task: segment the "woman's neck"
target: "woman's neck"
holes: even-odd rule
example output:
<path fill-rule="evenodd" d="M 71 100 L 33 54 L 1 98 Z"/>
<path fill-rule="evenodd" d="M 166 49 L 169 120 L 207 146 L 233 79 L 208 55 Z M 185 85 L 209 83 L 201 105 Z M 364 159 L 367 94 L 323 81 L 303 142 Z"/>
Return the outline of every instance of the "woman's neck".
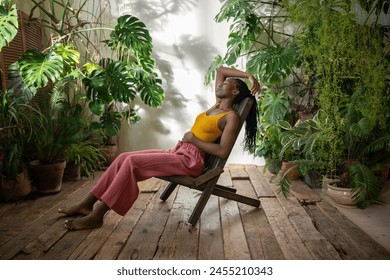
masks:
<path fill-rule="evenodd" d="M 232 102 L 229 100 L 224 99 L 220 100 L 217 107 L 220 109 L 225 111 L 232 110 Z"/>

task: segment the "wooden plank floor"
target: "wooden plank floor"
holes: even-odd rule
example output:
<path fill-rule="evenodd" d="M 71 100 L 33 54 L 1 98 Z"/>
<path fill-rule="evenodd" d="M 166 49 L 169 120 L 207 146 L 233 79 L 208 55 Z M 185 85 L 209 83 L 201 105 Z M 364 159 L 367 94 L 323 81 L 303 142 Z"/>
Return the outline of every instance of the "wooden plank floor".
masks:
<path fill-rule="evenodd" d="M 95 178 L 72 182 L 64 182 L 60 193 L 49 196 L 32 196 L 21 202 L 0 204 L 0 259 L 8 260 L 13 259 L 103 259 L 107 260 L 120 259 L 208 260 L 285 259 L 336 259 L 390 259 L 390 253 L 309 188 L 300 180 L 293 182 L 292 195 L 286 198 L 277 191 L 278 187 L 269 173 L 263 173 L 263 167 L 251 165 L 228 165 L 220 179 L 221 184 L 235 186 L 239 193 L 260 199 L 262 207 L 256 208 L 213 196 L 210 199 L 197 225 L 193 228 L 187 221 L 199 196 L 199 192 L 182 187 L 175 191 L 166 202 L 162 202 L 159 197 L 167 182 L 154 178 L 140 183 L 140 196 L 130 211 L 123 217 L 111 211 L 105 217 L 104 226 L 97 229 L 72 232 L 64 228 L 64 217 L 57 212 L 58 208 L 69 206 L 84 197 L 89 191 L 102 172 L 96 173 Z"/>

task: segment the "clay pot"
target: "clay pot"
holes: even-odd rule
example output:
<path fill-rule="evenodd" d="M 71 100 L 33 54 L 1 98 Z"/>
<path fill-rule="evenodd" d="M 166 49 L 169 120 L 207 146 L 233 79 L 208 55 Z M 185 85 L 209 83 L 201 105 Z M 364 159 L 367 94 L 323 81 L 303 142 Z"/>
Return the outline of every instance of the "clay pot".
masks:
<path fill-rule="evenodd" d="M 32 179 L 36 187 L 37 192 L 43 194 L 53 194 L 57 193 L 61 191 L 63 177 L 66 164 L 66 160 L 58 160 L 50 164 L 42 164 L 40 160 L 36 160 L 29 163 L 31 174 Z"/>
<path fill-rule="evenodd" d="M 67 163 L 64 171 L 63 180 L 66 181 L 76 181 L 81 179 L 81 171 L 80 166 L 78 166 L 74 164 L 69 164 Z"/>
<path fill-rule="evenodd" d="M 283 160 L 281 170 L 281 174 L 284 175 L 285 173 L 289 180 L 297 180 L 299 177 L 299 175 L 297 171 L 297 166 L 295 165 L 294 167 L 294 163 L 290 162 L 284 162 Z M 286 173 L 288 170 L 288 173 L 286 174 Z"/>
<path fill-rule="evenodd" d="M 22 172 L 17 175 L 16 180 L 17 181 L 9 181 L 2 178 L 1 186 L 0 191 L 0 199 L 4 201 L 13 201 L 18 200 L 26 196 L 31 193 L 31 182 L 27 172 Z"/>

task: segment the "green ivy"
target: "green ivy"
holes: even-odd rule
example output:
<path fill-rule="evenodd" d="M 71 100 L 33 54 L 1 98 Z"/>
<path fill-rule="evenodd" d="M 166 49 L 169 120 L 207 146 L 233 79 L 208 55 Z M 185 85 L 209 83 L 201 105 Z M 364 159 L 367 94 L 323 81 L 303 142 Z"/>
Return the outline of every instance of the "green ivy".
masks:
<path fill-rule="evenodd" d="M 295 38 L 305 60 L 304 66 L 313 68 L 316 81 L 316 89 L 319 94 L 319 107 L 331 118 L 329 129 L 318 153 L 322 159 L 330 163 L 329 167 L 333 172 L 336 167 L 341 164 L 345 156 L 346 144 L 343 138 L 346 132 L 346 114 L 351 103 L 351 97 L 358 88 L 360 93 L 354 105 L 367 125 L 373 127 L 386 123 L 386 115 L 382 113 L 389 109 L 383 99 L 386 77 L 388 70 L 388 63 L 384 60 L 382 47 L 383 35 L 378 27 L 358 24 L 351 10 L 350 1 L 345 0 L 331 1 L 305 0 L 301 1 L 287 1 L 293 21 L 305 27 Z"/>

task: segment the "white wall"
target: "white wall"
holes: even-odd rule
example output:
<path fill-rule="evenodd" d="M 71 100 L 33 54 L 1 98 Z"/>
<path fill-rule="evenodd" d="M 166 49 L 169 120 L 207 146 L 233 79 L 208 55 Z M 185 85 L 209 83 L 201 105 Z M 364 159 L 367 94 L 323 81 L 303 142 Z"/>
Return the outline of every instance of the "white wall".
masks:
<path fill-rule="evenodd" d="M 205 86 L 203 82 L 204 76 L 215 55 L 225 53 L 229 25 L 222 23 L 217 24 L 214 19 L 220 8 L 221 2 L 214 0 L 191 0 L 187 1 L 173 0 L 148 0 L 128 1 L 124 0 L 120 6 L 111 5 L 112 12 L 121 15 L 128 12 L 141 19 L 150 30 L 154 46 L 154 56 L 156 60 L 158 69 L 162 78 L 166 96 L 165 101 L 161 108 L 155 109 L 144 106 L 141 102 L 137 102 L 139 113 L 142 119 L 140 123 L 132 126 L 123 125 L 120 133 L 119 152 L 125 151 L 156 148 L 168 149 L 174 147 L 183 134 L 190 129 L 197 114 L 214 104 L 215 100 L 213 89 L 213 85 Z M 241 144 L 242 140 L 242 132 L 229 159 L 229 163 L 250 163 L 262 165 L 263 160 L 243 152 Z"/>

